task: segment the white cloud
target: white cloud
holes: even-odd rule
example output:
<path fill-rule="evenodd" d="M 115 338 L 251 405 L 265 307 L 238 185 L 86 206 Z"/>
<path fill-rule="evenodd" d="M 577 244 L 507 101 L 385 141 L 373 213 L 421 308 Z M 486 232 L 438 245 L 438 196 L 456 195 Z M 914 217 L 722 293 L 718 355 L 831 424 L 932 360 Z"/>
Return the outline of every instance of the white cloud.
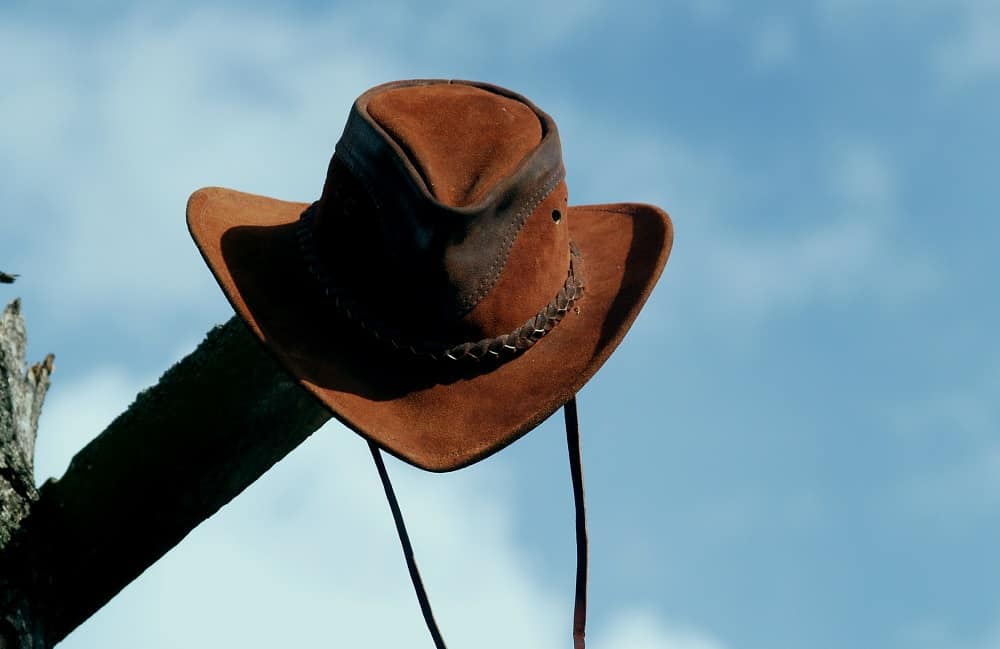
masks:
<path fill-rule="evenodd" d="M 926 66 L 943 89 L 952 91 L 981 80 L 994 79 L 1000 72 L 1000 6 L 993 0 L 822 0 L 817 6 L 820 18 L 828 29 L 847 35 L 859 24 L 882 24 L 888 20 L 892 20 L 896 31 L 923 33 L 920 41 L 926 45 L 923 51 L 914 52 L 917 58 L 914 63 Z"/>
<path fill-rule="evenodd" d="M 995 358 L 987 358 L 985 372 L 971 380 L 964 377 L 960 383 L 940 388 L 935 392 L 898 404 L 888 410 L 886 416 L 904 444 L 937 449 L 934 462 L 909 477 L 893 494 L 907 513 L 948 522 L 940 529 L 959 529 L 962 524 L 993 516 L 1000 505 L 1000 444 L 995 435 L 1000 426 L 1000 408 L 995 399 L 1000 383 L 1000 362 Z"/>
<path fill-rule="evenodd" d="M 869 217 L 873 216 L 877 218 L 881 212 L 895 209 L 896 181 L 892 165 L 885 153 L 875 146 L 867 142 L 843 138 L 831 156 L 833 164 L 830 172 L 833 187 L 839 194 L 846 205 L 855 210 L 863 210 Z"/>
<path fill-rule="evenodd" d="M 931 262 L 898 246 L 892 234 L 897 225 L 895 173 L 886 155 L 873 144 L 842 138 L 842 142 L 831 150 L 827 178 L 831 201 L 818 207 L 814 220 L 820 222 L 810 228 L 737 237 L 727 233 L 714 237 L 705 260 L 719 309 L 723 312 L 735 310 L 755 319 L 805 305 L 838 304 L 859 299 L 867 299 L 889 307 L 935 291 L 941 282 L 940 272 Z"/>
<path fill-rule="evenodd" d="M 693 146 L 685 140 L 658 132 L 639 134 L 598 128 L 582 114 L 570 112 L 562 129 L 570 154 L 567 159 L 602 157 L 602 170 L 570 170 L 572 201 L 581 201 L 573 186 L 615 192 L 608 197 L 587 195 L 584 200 L 597 202 L 625 198 L 662 205 L 672 216 L 676 231 L 675 245 L 666 273 L 668 277 L 683 276 L 685 280 L 673 284 L 668 311 L 689 320 L 699 315 L 732 329 L 733 318 L 745 323 L 760 323 L 794 309 L 867 300 L 889 308 L 930 294 L 942 284 L 941 272 L 933 261 L 901 246 L 894 236 L 898 224 L 897 177 L 891 159 L 878 145 L 865 139 L 842 136 L 823 153 L 819 182 L 824 188 L 823 200 L 817 199 L 815 212 L 793 219 L 780 231 L 767 221 L 767 215 L 756 215 L 758 222 L 739 227 L 748 216 L 740 201 L 770 187 L 762 178 L 766 171 L 741 169 L 723 153 Z M 655 307 L 644 312 L 644 326 L 668 327 L 672 320 L 656 311 Z"/>
<path fill-rule="evenodd" d="M 691 0 L 690 5 L 694 14 L 704 19 L 715 20 L 719 19 L 727 15 L 731 11 L 731 6 L 727 0 Z"/>
<path fill-rule="evenodd" d="M 217 184 L 290 199 L 309 200 L 319 194 L 326 165 L 354 97 L 369 86 L 394 78 L 426 75 L 446 61 L 492 60 L 499 49 L 530 59 L 556 46 L 598 18 L 609 6 L 597 0 L 575 5 L 573 10 L 518 0 L 512 5 L 484 4 L 472 10 L 449 1 L 425 6 L 399 2 L 395 11 L 359 5 L 308 16 L 258 10 L 237 12 L 208 8 L 181 14 L 125 9 L 98 32 L 65 28 L 51 22 L 14 17 L 0 24 L 0 59 L 11 62 L 0 93 L 0 119 L 10 127 L 0 130 L 1 192 L 17 209 L 7 232 L 23 234 L 32 245 L 5 253 L 24 276 L 34 278 L 47 310 L 61 320 L 104 312 L 142 323 L 182 310 L 221 304 L 221 299 L 187 235 L 182 216 L 188 194 L 200 186 Z"/>
<path fill-rule="evenodd" d="M 752 315 L 776 314 L 786 309 L 804 305 L 843 303 L 850 300 L 865 299 L 884 305 L 895 305 L 932 292 L 941 284 L 940 272 L 932 262 L 899 246 L 892 233 L 897 226 L 895 175 L 887 156 L 871 143 L 851 142 L 831 150 L 828 172 L 829 203 L 818 205 L 813 227 L 781 233 L 719 238 L 709 254 L 708 261 L 717 291 L 724 296 L 723 302 Z"/>
<path fill-rule="evenodd" d="M 831 23 L 837 23 L 863 16 L 866 10 L 896 3 L 898 0 L 819 0 L 814 6 L 820 17 Z"/>
<path fill-rule="evenodd" d="M 956 33 L 947 36 L 938 50 L 936 62 L 939 74 L 945 82 L 951 86 L 961 86 L 974 81 L 990 79 L 996 80 L 1000 73 L 1000 6 L 994 0 L 962 0 L 950 6 L 959 11 L 959 26 Z"/>
<path fill-rule="evenodd" d="M 0 161 L 5 173 L 3 191 L 25 209 L 12 229 L 31 233 L 32 246 L 21 252 L 17 270 L 37 278 L 49 317 L 75 319 L 98 312 L 125 319 L 154 319 L 220 298 L 183 227 L 183 204 L 192 189 L 215 183 L 295 200 L 317 195 L 328 158 L 354 96 L 371 85 L 425 68 L 406 54 L 433 40 L 438 53 L 465 52 L 473 58 L 488 45 L 469 26 L 483 28 L 511 15 L 532 13 L 532 26 L 510 23 L 519 36 L 504 46 L 530 56 L 530 47 L 550 48 L 598 14 L 602 5 L 593 1 L 577 12 L 536 11 L 531 3 L 472 14 L 437 6 L 441 20 L 421 18 L 430 27 L 411 40 L 412 24 L 379 14 L 379 35 L 361 28 L 371 9 L 337 10 L 311 17 L 206 9 L 182 16 L 125 12 L 98 34 L 15 20 L 0 25 L 0 58 L 19 62 L 13 77 L 0 90 L 0 120 L 18 127 L 0 129 L 0 149 L 14 157 Z M 340 426 L 329 425 L 214 518 L 210 519 L 63 643 L 63 647 L 128 646 L 163 647 L 313 645 L 335 635 L 342 644 L 378 646 L 426 641 L 426 637 L 386 507 L 364 445 Z M 567 639 L 571 622 L 572 584 L 551 584 L 531 573 L 514 538 L 510 494 L 503 471 L 478 470 L 446 476 L 419 475 L 393 462 L 392 467 L 442 628 L 454 645 L 549 647 Z M 39 479 L 62 473 L 72 455 L 128 405 L 143 383 L 123 369 L 105 367 L 78 381 L 54 384 L 42 420 L 37 465 Z M 623 646 L 613 635 L 608 646 Z"/>
<path fill-rule="evenodd" d="M 10 162 L 20 181 L 7 189 L 44 219 L 17 219 L 23 227 L 36 229 L 37 248 L 24 251 L 18 267 L 41 279 L 48 308 L 63 316 L 114 306 L 117 313 L 148 318 L 219 298 L 184 228 L 184 207 L 188 194 L 201 185 L 220 184 L 301 199 L 311 198 L 321 190 L 323 170 L 351 101 L 360 89 L 384 79 L 379 55 L 358 47 L 335 23 L 318 26 L 248 14 L 225 16 L 205 11 L 165 25 L 139 15 L 117 23 L 102 37 L 29 25 L 8 25 L 0 36 L 3 59 L 25 61 L 19 82 L 4 84 L 3 120 L 20 128 L 2 129 L 0 147 L 18 156 Z M 315 46 L 323 32 L 336 46 L 320 49 Z"/>
<path fill-rule="evenodd" d="M 644 611 L 631 611 L 615 617 L 595 638 L 594 648 L 599 649 L 724 649 L 724 645 L 700 631 L 688 628 L 667 626 L 654 615 Z"/>
<path fill-rule="evenodd" d="M 994 516 L 1000 504 L 1000 445 L 990 445 L 981 449 L 971 449 L 960 461 L 952 463 L 942 460 L 930 471 L 917 476 L 906 484 L 904 501 L 908 512 L 922 516 L 928 516 L 953 529 L 958 529 L 960 522 L 979 519 L 983 516 Z"/>
<path fill-rule="evenodd" d="M 753 67 L 763 70 L 776 68 L 791 62 L 796 53 L 797 44 L 795 31 L 789 19 L 775 16 L 765 20 L 751 31 L 750 42 L 750 60 Z"/>
<path fill-rule="evenodd" d="M 833 28 L 844 28 L 857 21 L 882 20 L 887 14 L 895 16 L 901 25 L 909 25 L 911 20 L 925 17 L 937 11 L 942 7 L 946 8 L 955 4 L 952 0 L 821 0 L 814 5 L 820 18 Z"/>
<path fill-rule="evenodd" d="M 773 315 L 786 308 L 804 303 L 840 301 L 853 296 L 861 287 L 859 282 L 870 268 L 877 253 L 878 244 L 872 227 L 862 223 L 841 222 L 802 233 L 762 238 L 721 241 L 714 247 L 706 261 L 717 295 L 720 308 L 733 310 L 758 317 L 768 314 Z"/>
<path fill-rule="evenodd" d="M 993 441 L 1000 423 L 1000 406 L 994 398 L 1000 388 L 1000 365 L 994 361 L 989 372 L 972 381 L 943 387 L 935 394 L 922 395 L 915 403 L 908 403 L 895 407 L 890 414 L 894 427 L 906 435 L 920 435 L 932 432 L 936 434 L 946 431 L 952 441 L 964 443 L 980 443 Z"/>
<path fill-rule="evenodd" d="M 914 649 L 1000 649 L 1000 625 L 994 625 L 981 633 L 971 632 L 966 629 L 958 630 L 955 625 L 941 619 L 930 619 L 916 622 L 905 627 L 899 634 L 901 641 L 900 645 Z"/>
<path fill-rule="evenodd" d="M 406 74 L 404 43 L 389 51 L 355 29 L 369 10 L 355 7 L 308 18 L 250 12 L 228 15 L 209 9 L 172 19 L 137 13 L 112 24 L 101 38 L 34 24 L 12 24 L 0 29 L 0 56 L 21 62 L 13 81 L 0 90 L 5 122 L 20 125 L 0 132 L 0 148 L 17 153 L 9 171 L 20 179 L 8 188 L 18 205 L 30 205 L 47 220 L 18 219 L 13 229 L 38 228 L 31 246 L 15 255 L 15 267 L 36 280 L 47 310 L 59 319 L 104 312 L 142 323 L 186 310 L 223 304 L 183 225 L 183 207 L 189 193 L 201 185 L 218 184 L 286 198 L 308 200 L 319 192 L 326 163 L 354 95 L 372 84 Z M 756 317 L 776 308 L 869 290 L 873 282 L 903 300 L 932 280 L 932 271 L 892 248 L 884 229 L 861 218 L 832 217 L 827 224 L 781 236 L 737 234 L 726 226 L 734 197 L 757 181 L 735 170 L 723 155 L 663 134 L 611 133 L 595 126 L 573 106 L 553 106 L 564 132 L 567 160 L 603 160 L 601 170 L 573 167 L 573 188 L 612 187 L 611 199 L 647 200 L 667 207 L 674 214 L 679 235 L 671 274 L 687 252 L 700 248 L 697 272 L 708 285 L 698 291 L 725 310 L 733 305 Z M 884 161 L 864 150 L 837 171 L 842 192 L 884 211 L 894 190 L 892 175 Z M 794 51 L 794 37 L 787 19 L 774 18 L 764 23 L 757 34 L 758 62 L 774 65 Z M 428 10 L 452 16 L 435 27 L 464 35 L 476 32 L 451 24 L 459 14 L 473 26 L 497 19 L 494 9 L 449 13 L 447 3 Z M 594 1 L 575 18 L 560 21 L 565 30 L 577 29 L 604 9 Z M 539 24 L 560 23 L 559 15 L 543 14 Z M 461 46 L 441 38 L 437 52 Z M 390 19 L 381 30 L 407 29 Z M 553 38 L 566 38 L 569 32 L 555 31 Z"/>
<path fill-rule="evenodd" d="M 336 423 L 325 426 L 213 518 L 207 521 L 64 641 L 61 647 L 133 647 L 164 648 L 309 646 L 326 643 L 347 646 L 429 645 L 374 467 L 363 441 Z M 490 462 L 475 469 L 444 475 L 425 474 L 389 459 L 389 466 L 443 634 L 455 646 L 540 648 L 567 645 L 572 615 L 572 583 L 552 584 L 533 574 L 515 535 L 510 477 L 502 462 Z M 106 368 L 84 381 L 64 386 L 43 418 L 51 444 L 39 446 L 39 466 L 63 465 L 64 448 L 81 441 L 101 427 L 141 387 L 119 371 Z M 612 611 L 607 625 L 590 629 L 595 649 L 721 649 L 721 645 L 699 630 L 668 626 L 651 613 L 627 610 Z M 573 561 L 571 547 L 566 547 L 566 561 Z"/>

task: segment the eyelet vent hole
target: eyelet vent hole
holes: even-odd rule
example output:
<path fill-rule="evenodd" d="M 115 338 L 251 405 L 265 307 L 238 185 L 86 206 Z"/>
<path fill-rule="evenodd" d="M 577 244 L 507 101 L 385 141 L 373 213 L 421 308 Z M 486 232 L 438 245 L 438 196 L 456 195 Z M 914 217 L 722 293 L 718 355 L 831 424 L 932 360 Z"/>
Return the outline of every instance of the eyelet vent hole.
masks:
<path fill-rule="evenodd" d="M 561 219 L 562 215 L 561 216 L 561 211 L 557 209 L 554 209 L 551 214 L 552 219 L 555 223 L 559 223 Z"/>

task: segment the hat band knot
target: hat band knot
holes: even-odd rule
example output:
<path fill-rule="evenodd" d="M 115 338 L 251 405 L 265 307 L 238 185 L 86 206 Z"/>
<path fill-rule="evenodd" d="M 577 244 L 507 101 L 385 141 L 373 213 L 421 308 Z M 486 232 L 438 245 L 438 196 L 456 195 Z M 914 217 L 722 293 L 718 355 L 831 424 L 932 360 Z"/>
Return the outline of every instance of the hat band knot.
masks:
<path fill-rule="evenodd" d="M 528 319 L 522 326 L 509 333 L 473 342 L 458 343 L 430 340 L 415 340 L 403 331 L 383 321 L 373 310 L 336 283 L 318 254 L 314 233 L 314 213 L 317 203 L 313 203 L 301 214 L 297 229 L 298 242 L 302 258 L 309 271 L 332 306 L 344 319 L 354 324 L 371 338 L 387 349 L 399 352 L 417 359 L 451 362 L 503 361 L 518 355 L 528 349 L 555 327 L 582 296 L 584 291 L 580 254 L 575 244 L 570 243 L 570 261 L 566 280 L 553 299 L 533 317 Z"/>

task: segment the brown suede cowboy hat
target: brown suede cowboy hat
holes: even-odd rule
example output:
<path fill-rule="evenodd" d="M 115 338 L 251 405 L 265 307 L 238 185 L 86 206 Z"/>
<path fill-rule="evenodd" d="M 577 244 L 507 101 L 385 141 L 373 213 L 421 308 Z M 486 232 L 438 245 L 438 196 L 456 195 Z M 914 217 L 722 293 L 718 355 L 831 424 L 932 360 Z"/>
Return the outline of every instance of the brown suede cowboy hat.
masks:
<path fill-rule="evenodd" d="M 672 243 L 672 225 L 666 213 L 653 206 L 630 203 L 568 207 L 559 136 L 553 119 L 522 96 L 490 84 L 418 79 L 384 84 L 358 97 L 331 162 L 321 198 L 313 206 L 219 188 L 204 188 L 192 194 L 187 207 L 188 225 L 196 244 L 237 313 L 295 377 L 347 426 L 407 462 L 432 471 L 454 470 L 486 457 L 522 436 L 564 404 L 589 380 L 622 340 L 661 273 Z M 485 356 L 479 362 L 447 358 L 468 352 Z M 444 360 L 412 362 L 424 352 L 441 354 Z"/>
<path fill-rule="evenodd" d="M 464 467 L 509 445 L 565 404 L 578 516 L 577 646 L 582 646 L 586 572 L 586 537 L 574 394 L 596 373 L 623 338 L 662 272 L 674 235 L 668 215 L 657 207 L 633 203 L 569 206 L 559 136 L 553 119 L 517 93 L 492 85 L 467 81 L 415 80 L 382 84 L 362 94 L 355 103 L 331 161 L 321 198 L 313 204 L 284 201 L 222 188 L 198 189 L 186 207 L 189 229 L 209 267 L 238 314 L 280 362 L 342 422 L 369 440 L 405 547 L 408 543 L 378 448 L 431 472 Z M 435 642 L 442 647 L 409 551 L 410 571 Z"/>

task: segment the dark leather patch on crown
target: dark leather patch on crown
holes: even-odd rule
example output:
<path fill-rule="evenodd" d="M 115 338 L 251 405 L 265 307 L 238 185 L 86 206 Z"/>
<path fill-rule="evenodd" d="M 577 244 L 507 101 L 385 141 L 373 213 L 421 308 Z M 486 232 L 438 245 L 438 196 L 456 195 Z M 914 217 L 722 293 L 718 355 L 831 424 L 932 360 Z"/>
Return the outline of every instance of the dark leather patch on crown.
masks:
<path fill-rule="evenodd" d="M 322 247 L 318 254 L 341 257 L 334 265 L 341 268 L 347 283 L 359 287 L 358 295 L 392 295 L 380 308 L 384 319 L 419 334 L 461 328 L 461 321 L 496 286 L 523 225 L 565 177 L 558 134 L 552 119 L 520 96 L 483 84 L 474 84 L 473 91 L 456 93 L 450 84 L 439 82 L 410 82 L 372 89 L 357 100 L 331 162 L 324 194 L 316 208 L 317 229 Z M 540 138 L 531 149 L 525 145 L 538 137 L 538 131 L 521 134 L 521 144 L 509 146 L 495 163 L 479 165 L 479 173 L 499 178 L 493 183 L 470 183 L 458 173 L 427 172 L 442 157 L 413 151 L 415 147 L 434 148 L 432 140 L 414 135 L 420 126 L 384 113 L 402 98 L 431 106 L 436 90 L 442 93 L 443 103 L 456 113 L 463 96 L 478 105 L 487 96 L 501 109 L 513 101 L 534 115 L 534 129 L 540 129 Z M 442 202 L 428 189 L 419 165 L 428 177 L 460 179 L 464 185 L 459 194 L 478 196 L 474 204 L 454 206 Z M 488 138 L 467 137 L 464 158 L 489 157 L 489 146 L 483 151 L 475 147 L 513 135 L 500 129 Z M 567 269 L 565 249 L 545 269 L 556 288 L 565 281 Z M 376 111 L 399 137 L 392 136 L 368 111 L 382 94 L 402 89 L 413 94 L 397 94 Z M 525 129 L 523 117 L 516 117 L 507 127 Z M 462 139 L 449 134 L 444 148 L 456 146 Z M 533 306 L 533 311 L 545 307 L 544 302 Z"/>

